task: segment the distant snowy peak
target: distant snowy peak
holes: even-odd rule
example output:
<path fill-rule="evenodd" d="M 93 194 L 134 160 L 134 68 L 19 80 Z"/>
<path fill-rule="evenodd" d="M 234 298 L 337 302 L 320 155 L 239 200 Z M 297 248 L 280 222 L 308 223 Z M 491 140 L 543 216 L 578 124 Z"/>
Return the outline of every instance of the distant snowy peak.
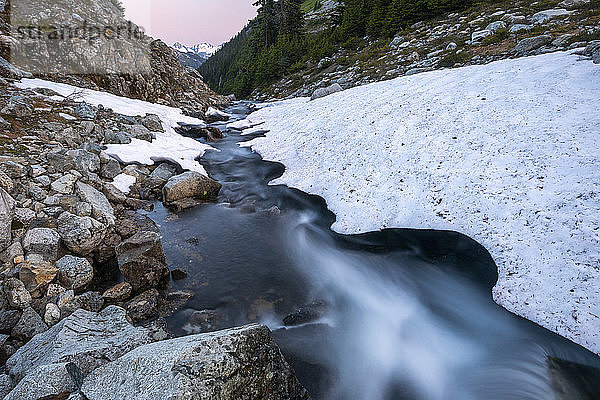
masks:
<path fill-rule="evenodd" d="M 215 46 L 211 44 L 207 43 L 202 43 L 191 46 L 185 45 L 179 42 L 177 42 L 171 46 L 177 50 L 184 53 L 191 53 L 207 58 L 214 54 L 222 46 Z"/>

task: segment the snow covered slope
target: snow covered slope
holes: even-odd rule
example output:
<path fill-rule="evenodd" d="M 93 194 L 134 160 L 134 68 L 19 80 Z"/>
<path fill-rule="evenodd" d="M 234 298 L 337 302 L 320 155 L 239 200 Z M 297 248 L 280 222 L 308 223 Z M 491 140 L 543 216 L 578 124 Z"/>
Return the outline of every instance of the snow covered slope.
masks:
<path fill-rule="evenodd" d="M 77 101 L 83 101 L 95 105 L 102 105 L 120 114 L 132 116 L 151 114 L 159 115 L 166 133 L 156 133 L 156 137 L 152 143 L 134 138 L 131 144 L 109 144 L 107 153 L 116 156 L 126 163 L 135 162 L 150 165 L 155 161 L 167 159 L 176 162 L 184 169 L 195 171 L 207 175 L 204 169 L 195 159 L 202 155 L 206 149 L 212 149 L 212 147 L 201 143 L 193 139 L 184 137 L 175 132 L 173 128 L 178 126 L 178 122 L 203 125 L 204 121 L 194 118 L 185 116 L 180 109 L 114 95 L 109 93 L 80 88 L 65 84 L 57 83 L 40 79 L 24 79 L 15 85 L 21 88 L 46 88 L 51 89 L 63 96 L 77 94 Z M 60 96 L 57 100 L 61 100 Z"/>
<path fill-rule="evenodd" d="M 555 53 L 533 57 L 501 61 L 486 65 L 436 71 L 355 88 L 310 102 L 305 98 L 279 102 L 250 115 L 247 126 L 263 121 L 271 132 L 249 143 L 267 159 L 283 162 L 287 167 L 285 175 L 278 181 L 324 197 L 339 219 L 333 228 L 340 232 L 352 233 L 390 227 L 449 229 L 464 233 L 482 243 L 491 253 L 499 268 L 499 281 L 493 292 L 495 300 L 505 307 L 600 354 L 600 66 L 569 53 Z"/>

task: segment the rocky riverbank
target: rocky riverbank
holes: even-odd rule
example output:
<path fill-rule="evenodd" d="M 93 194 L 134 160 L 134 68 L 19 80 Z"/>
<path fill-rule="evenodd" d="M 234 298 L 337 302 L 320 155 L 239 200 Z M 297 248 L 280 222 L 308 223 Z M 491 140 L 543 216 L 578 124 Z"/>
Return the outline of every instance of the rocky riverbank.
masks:
<path fill-rule="evenodd" d="M 253 326 L 223 332 L 171 340 L 164 318 L 191 298 L 193 293 L 166 289 L 171 273 L 162 246 L 159 228 L 145 214 L 159 200 L 176 212 L 215 199 L 222 185 L 199 172 L 185 170 L 169 156 L 150 164 L 125 163 L 108 148 L 117 145 L 125 147 L 160 141 L 172 127 L 155 114 L 124 115 L 105 107 L 84 102 L 78 95 L 66 96 L 47 88 L 28 89 L 14 83 L 25 74 L 4 61 L 6 72 L 0 82 L 0 232 L 0 366 L 0 398 L 13 399 L 67 398 L 116 398 L 158 398 L 183 395 L 230 399 L 234 392 L 254 398 L 305 398 L 306 394 L 287 365 L 265 327 Z M 115 391 L 105 392 L 107 380 L 118 379 L 128 361 L 139 363 L 143 358 L 150 369 L 139 369 L 140 375 L 113 387 Z M 181 127 L 190 136 L 202 136 L 215 140 L 221 135 L 218 129 L 188 124 Z M 129 390 L 129 385 L 142 378 L 154 386 L 143 390 L 144 394 Z M 205 117 L 209 120 L 224 118 L 222 113 L 210 108 Z M 95 369 L 111 361 L 104 371 Z M 215 368 L 205 368 L 209 361 Z"/>

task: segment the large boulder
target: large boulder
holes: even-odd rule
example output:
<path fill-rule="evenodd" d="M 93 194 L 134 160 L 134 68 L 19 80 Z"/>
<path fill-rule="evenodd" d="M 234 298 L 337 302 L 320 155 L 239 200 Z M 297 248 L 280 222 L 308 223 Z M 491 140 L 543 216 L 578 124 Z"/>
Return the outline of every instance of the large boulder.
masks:
<path fill-rule="evenodd" d="M 15 208 L 16 204 L 14 200 L 4 189 L 0 188 L 0 252 L 4 251 L 11 245 L 12 241 L 12 235 L 11 231 L 12 221 L 15 215 Z"/>
<path fill-rule="evenodd" d="M 524 55 L 533 50 L 535 50 L 545 45 L 550 44 L 553 40 L 552 35 L 542 35 L 539 36 L 528 38 L 523 39 L 518 42 L 513 51 L 519 55 Z"/>
<path fill-rule="evenodd" d="M 29 230 L 28 230 L 23 239 L 23 248 L 27 255 L 34 254 L 42 256 L 45 259 L 49 261 L 56 261 L 60 243 L 60 236 L 55 230 L 48 228 L 34 228 Z"/>
<path fill-rule="evenodd" d="M 45 332 L 37 335 L 8 359 L 6 363 L 6 369 L 15 382 L 19 381 L 35 368 L 44 365 L 71 362 L 85 375 L 100 366 L 116 359 L 137 347 L 152 342 L 151 332 L 145 328 L 132 326 L 127 320 L 125 310 L 116 306 L 110 306 L 99 313 L 95 313 L 82 310 L 78 310 Z"/>
<path fill-rule="evenodd" d="M 250 325 L 244 327 L 168 340 L 139 347 L 117 360 L 95 370 L 84 381 L 81 391 L 89 400 L 207 399 L 222 400 L 230 399 L 293 400 L 307 399 L 309 395 L 299 382 L 274 342 L 267 326 Z"/>
<path fill-rule="evenodd" d="M 96 220 L 89 217 L 80 217 L 65 211 L 59 217 L 57 221 L 59 235 L 67 247 L 75 253 L 84 256 L 89 254 L 101 244 L 106 235 L 107 227 Z"/>
<path fill-rule="evenodd" d="M 163 199 L 166 204 L 189 198 L 204 201 L 211 201 L 216 199 L 221 188 L 221 184 L 197 172 L 190 171 L 170 178 L 163 188 Z"/>
<path fill-rule="evenodd" d="M 42 365 L 35 368 L 25 376 L 4 400 L 22 400 L 26 399 L 35 400 L 58 399 L 66 399 L 68 395 L 79 390 L 83 380 L 83 377 L 76 365 L 72 363 L 56 363 L 58 364 Z"/>
<path fill-rule="evenodd" d="M 547 10 L 541 11 L 534 14 L 531 19 L 534 24 L 542 24 L 552 19 L 560 17 L 564 17 L 569 15 L 572 13 L 564 9 L 551 9 Z"/>
<path fill-rule="evenodd" d="M 58 267 L 59 281 L 64 287 L 77 291 L 78 291 L 86 287 L 93 279 L 93 267 L 87 259 L 77 257 L 70 255 L 66 255 L 56 262 L 56 266 Z"/>
<path fill-rule="evenodd" d="M 335 83 L 325 88 L 322 88 L 316 89 L 313 93 L 311 97 L 311 101 L 317 99 L 339 92 L 343 91 L 343 88 L 337 83 Z"/>
<path fill-rule="evenodd" d="M 76 182 L 76 192 L 82 201 L 90 204 L 92 208 L 92 217 L 97 220 L 111 226 L 115 224 L 115 219 L 114 210 L 105 195 L 91 186 L 81 182 Z"/>
<path fill-rule="evenodd" d="M 137 233 L 120 244 L 116 249 L 117 259 L 119 268 L 125 279 L 133 288 L 137 292 L 143 291 L 157 286 L 164 277 L 168 276 L 169 272 L 166 259 L 158 233 L 149 231 L 142 231 Z"/>

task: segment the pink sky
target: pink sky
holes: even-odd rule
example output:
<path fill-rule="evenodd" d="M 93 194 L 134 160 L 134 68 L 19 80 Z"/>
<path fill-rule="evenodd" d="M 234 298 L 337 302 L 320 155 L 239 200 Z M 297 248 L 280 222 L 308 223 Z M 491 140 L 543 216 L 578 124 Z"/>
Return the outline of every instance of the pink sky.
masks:
<path fill-rule="evenodd" d="M 249 19 L 253 18 L 256 13 L 256 8 L 252 6 L 253 0 L 121 0 L 126 10 L 126 17 L 144 28 L 147 34 L 153 37 L 162 39 L 168 44 L 172 44 L 177 41 L 190 45 L 205 42 L 217 45 L 227 41 L 243 28 Z"/>

